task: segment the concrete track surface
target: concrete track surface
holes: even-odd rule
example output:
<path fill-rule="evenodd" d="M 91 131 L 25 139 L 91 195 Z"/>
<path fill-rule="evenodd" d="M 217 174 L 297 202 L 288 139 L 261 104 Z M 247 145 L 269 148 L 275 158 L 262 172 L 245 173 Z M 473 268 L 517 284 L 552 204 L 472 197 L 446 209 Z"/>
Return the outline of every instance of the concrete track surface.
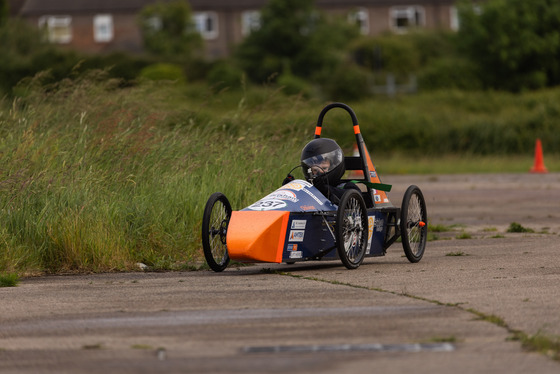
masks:
<path fill-rule="evenodd" d="M 373 373 L 560 373 L 560 363 L 545 355 L 525 350 L 514 338 L 514 331 L 556 339 L 560 336 L 560 174 L 526 175 L 387 176 L 383 181 L 395 186 L 389 196 L 396 206 L 409 184 L 417 184 L 425 194 L 431 226 L 438 227 L 437 240 L 429 241 L 423 261 L 411 265 L 404 256 L 400 242 L 390 247 L 386 257 L 367 259 L 358 270 L 348 271 L 338 262 L 317 262 L 231 267 L 219 274 L 208 271 L 191 272 L 107 274 L 29 278 L 22 281 L 18 288 L 0 288 L 0 373 Z M 511 222 L 533 229 L 536 233 L 506 233 Z"/>

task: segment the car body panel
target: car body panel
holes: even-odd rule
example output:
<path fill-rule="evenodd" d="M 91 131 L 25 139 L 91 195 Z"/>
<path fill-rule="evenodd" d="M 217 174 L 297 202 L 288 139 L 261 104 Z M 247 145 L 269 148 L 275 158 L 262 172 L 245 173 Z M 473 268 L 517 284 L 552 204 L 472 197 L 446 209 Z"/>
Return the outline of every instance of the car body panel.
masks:
<path fill-rule="evenodd" d="M 295 180 L 283 186 L 242 210 L 232 212 L 227 232 L 227 246 L 230 259 L 242 262 L 270 262 L 274 263 L 302 261 L 316 259 L 338 259 L 334 235 L 337 207 L 309 182 L 302 180 Z M 365 256 L 380 256 L 384 254 L 384 244 L 387 227 L 387 215 L 378 209 L 368 208 L 368 244 Z"/>

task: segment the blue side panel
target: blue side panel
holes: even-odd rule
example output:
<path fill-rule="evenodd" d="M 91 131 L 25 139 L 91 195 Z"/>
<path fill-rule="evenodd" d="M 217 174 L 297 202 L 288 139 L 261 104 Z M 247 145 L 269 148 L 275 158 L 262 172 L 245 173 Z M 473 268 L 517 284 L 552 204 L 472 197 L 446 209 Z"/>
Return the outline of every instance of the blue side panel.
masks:
<path fill-rule="evenodd" d="M 308 260 L 316 257 L 321 253 L 323 259 L 334 259 L 338 258 L 336 248 L 334 248 L 335 243 L 334 238 L 330 231 L 333 230 L 334 219 L 327 218 L 323 219 L 323 217 L 318 215 L 292 213 L 288 224 L 283 255 L 283 262 Z M 325 256 L 325 250 L 328 250 Z"/>
<path fill-rule="evenodd" d="M 295 213 L 291 213 L 287 229 L 284 248 L 282 258 L 282 262 L 302 261 L 314 259 L 320 255 L 322 260 L 333 260 L 339 258 L 335 245 L 334 232 L 335 220 L 334 216 L 330 216 L 324 217 L 319 215 Z M 387 225 L 387 214 L 377 211 L 371 209 L 368 213 L 368 245 L 366 251 L 366 257 L 383 256 L 385 253 L 383 247 Z"/>
<path fill-rule="evenodd" d="M 368 246 L 366 252 L 366 256 L 380 256 L 384 255 L 383 245 L 387 228 L 387 217 L 386 213 L 381 212 L 373 210 L 368 210 Z"/>

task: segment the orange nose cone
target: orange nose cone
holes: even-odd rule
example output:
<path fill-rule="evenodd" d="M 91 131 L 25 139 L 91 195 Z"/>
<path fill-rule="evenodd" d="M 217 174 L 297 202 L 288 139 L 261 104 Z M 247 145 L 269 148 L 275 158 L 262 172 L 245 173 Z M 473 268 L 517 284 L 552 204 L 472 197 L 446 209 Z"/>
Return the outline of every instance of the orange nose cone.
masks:
<path fill-rule="evenodd" d="M 234 260 L 245 262 L 272 262 L 281 263 L 287 227 L 289 219 L 289 211 L 233 211 L 228 227 L 226 240 L 229 257 Z"/>

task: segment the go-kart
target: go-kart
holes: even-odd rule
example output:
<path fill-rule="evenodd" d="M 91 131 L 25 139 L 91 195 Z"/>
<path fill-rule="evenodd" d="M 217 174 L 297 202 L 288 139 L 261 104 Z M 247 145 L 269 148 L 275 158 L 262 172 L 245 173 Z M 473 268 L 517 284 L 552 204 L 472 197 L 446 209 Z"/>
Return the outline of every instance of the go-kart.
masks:
<path fill-rule="evenodd" d="M 392 186 L 381 183 L 363 140 L 355 113 L 344 103 L 332 103 L 323 108 L 318 118 L 314 138 L 321 138 L 323 120 L 329 109 L 338 108 L 346 110 L 351 118 L 356 141 L 358 155 L 343 157 L 347 173 L 341 183 L 354 182 L 360 187 L 345 190 L 337 206 L 328 199 L 309 181 L 298 179 L 292 180 L 261 199 L 241 210 L 234 211 L 225 195 L 219 192 L 212 194 L 206 203 L 202 224 L 202 240 L 204 256 L 210 268 L 217 272 L 223 271 L 231 260 L 242 262 L 294 263 L 299 261 L 340 259 L 347 269 L 357 269 L 366 257 L 383 256 L 391 245 L 400 237 L 405 254 L 409 261 L 414 263 L 421 260 L 426 246 L 428 224 L 425 200 L 420 189 L 414 185 L 409 186 L 403 197 L 401 208 L 393 206 L 387 196 Z"/>

